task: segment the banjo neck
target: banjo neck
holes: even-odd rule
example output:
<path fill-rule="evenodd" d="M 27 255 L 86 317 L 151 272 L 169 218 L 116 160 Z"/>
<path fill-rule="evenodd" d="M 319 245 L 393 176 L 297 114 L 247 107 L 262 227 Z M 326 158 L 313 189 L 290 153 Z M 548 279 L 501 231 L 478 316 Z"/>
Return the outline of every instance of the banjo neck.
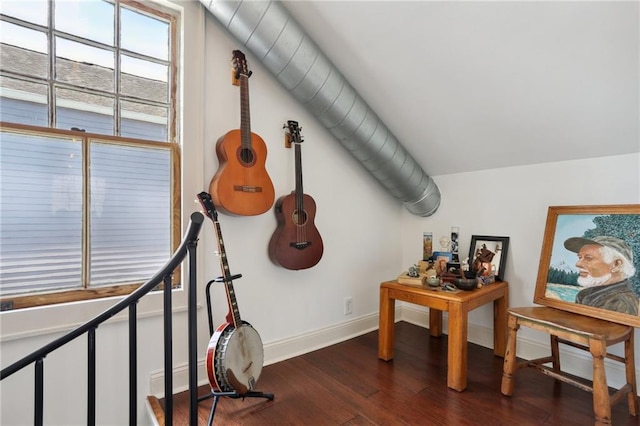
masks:
<path fill-rule="evenodd" d="M 242 323 L 236 298 L 229 266 L 228 264 L 226 252 L 222 236 L 220 224 L 218 220 L 218 214 L 210 194 L 203 191 L 197 195 L 198 200 L 208 216 L 212 221 L 215 229 L 215 234 L 217 238 L 218 251 L 223 275 L 222 277 L 225 287 L 229 309 L 226 319 L 227 323 L 232 324 L 237 329 Z"/>
<path fill-rule="evenodd" d="M 224 243 L 222 236 L 219 222 L 217 218 L 213 221 L 216 231 L 218 248 L 221 266 L 223 274 L 222 277 L 224 282 L 229 310 L 226 321 L 234 325 L 237 329 L 242 323 L 232 280 L 230 270 L 227 259 Z"/>

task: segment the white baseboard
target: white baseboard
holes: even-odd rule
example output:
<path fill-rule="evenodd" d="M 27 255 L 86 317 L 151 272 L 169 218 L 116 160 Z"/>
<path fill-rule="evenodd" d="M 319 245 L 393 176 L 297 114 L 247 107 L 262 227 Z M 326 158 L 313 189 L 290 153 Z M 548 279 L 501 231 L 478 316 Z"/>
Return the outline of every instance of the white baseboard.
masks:
<path fill-rule="evenodd" d="M 265 366 L 329 346 L 378 329 L 378 314 L 375 313 L 300 335 L 264 344 Z M 564 370 L 572 374 L 589 379 L 592 377 L 592 364 L 591 357 L 587 352 L 561 346 L 561 362 Z M 428 329 L 429 319 L 428 309 L 409 304 L 396 304 L 396 321 L 402 320 Z M 524 359 L 534 359 L 549 355 L 549 345 L 519 336 L 517 344 L 517 355 Z M 489 348 L 493 348 L 493 328 L 469 324 L 468 329 L 468 341 Z M 605 361 L 608 383 L 612 387 L 619 388 L 626 383 L 624 369 L 621 364 L 607 359 Z M 188 367 L 187 364 L 174 368 L 173 374 L 174 394 L 188 389 Z M 150 390 L 152 395 L 161 398 L 164 394 L 164 371 L 157 371 L 151 374 Z M 198 362 L 198 385 L 208 384 L 204 361 Z M 446 313 L 443 320 L 443 328 L 445 332 L 449 328 Z M 640 371 L 636 368 L 636 378 L 640 377 Z"/>
<path fill-rule="evenodd" d="M 264 366 L 269 365 L 335 344 L 378 329 L 378 314 L 375 313 L 311 332 L 288 338 L 274 341 L 264 344 Z M 185 364 L 174 368 L 173 373 L 173 383 L 174 393 L 181 392 L 188 389 L 188 366 Z M 150 390 L 151 394 L 159 398 L 164 396 L 164 370 L 159 370 L 151 374 Z M 198 385 L 208 385 L 208 380 L 204 360 L 200 360 L 198 364 Z M 396 306 L 396 318 L 401 317 L 400 308 Z"/>

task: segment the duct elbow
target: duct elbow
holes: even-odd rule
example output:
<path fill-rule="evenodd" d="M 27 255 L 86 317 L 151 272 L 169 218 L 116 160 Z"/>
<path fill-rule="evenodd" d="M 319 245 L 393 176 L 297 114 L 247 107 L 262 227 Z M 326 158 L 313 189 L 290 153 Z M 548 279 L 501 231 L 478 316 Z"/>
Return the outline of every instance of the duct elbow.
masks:
<path fill-rule="evenodd" d="M 428 184 L 418 199 L 405 201 L 404 204 L 405 208 L 411 213 L 419 216 L 426 217 L 433 215 L 439 207 L 441 199 L 441 195 L 438 188 L 432 179 L 430 177 Z"/>

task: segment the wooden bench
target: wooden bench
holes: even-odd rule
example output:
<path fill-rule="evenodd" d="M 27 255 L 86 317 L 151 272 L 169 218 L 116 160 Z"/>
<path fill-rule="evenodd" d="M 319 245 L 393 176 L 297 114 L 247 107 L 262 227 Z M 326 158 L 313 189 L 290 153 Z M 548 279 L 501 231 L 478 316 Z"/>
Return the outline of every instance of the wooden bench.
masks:
<path fill-rule="evenodd" d="M 517 369 L 523 367 L 533 368 L 556 379 L 578 387 L 593 394 L 593 406 L 596 425 L 611 425 L 611 406 L 627 397 L 630 415 L 638 415 L 638 406 L 634 356 L 634 328 L 632 327 L 548 307 L 524 307 L 508 309 L 508 337 L 504 363 L 501 393 L 508 396 L 512 395 L 514 386 L 514 374 Z M 517 331 L 521 325 L 550 334 L 551 356 L 528 361 L 516 361 L 516 349 Z M 589 351 L 593 357 L 593 378 L 592 382 L 580 380 L 563 372 L 560 366 L 559 343 Z M 625 367 L 626 384 L 621 388 L 610 395 L 606 377 L 604 361 L 605 357 L 623 363 Z M 624 356 L 618 356 L 607 352 L 609 346 L 624 341 Z M 551 367 L 544 365 L 551 363 Z"/>

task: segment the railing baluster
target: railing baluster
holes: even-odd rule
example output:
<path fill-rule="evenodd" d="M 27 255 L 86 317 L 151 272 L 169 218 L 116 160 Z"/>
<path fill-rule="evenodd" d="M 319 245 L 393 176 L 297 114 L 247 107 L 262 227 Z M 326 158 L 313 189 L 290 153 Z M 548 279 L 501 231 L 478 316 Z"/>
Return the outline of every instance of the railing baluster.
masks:
<path fill-rule="evenodd" d="M 88 391 L 87 400 L 87 426 L 95 426 L 95 420 L 96 412 L 95 410 L 96 396 L 96 343 L 95 334 L 96 328 L 93 328 L 87 331 L 88 343 L 88 376 L 87 393 Z"/>
<path fill-rule="evenodd" d="M 165 391 L 165 425 L 173 425 L 173 388 L 172 365 L 172 320 L 171 275 L 166 275 L 164 278 L 164 355 L 165 362 L 164 367 Z"/>
<path fill-rule="evenodd" d="M 137 302 L 129 305 L 129 425 L 133 426 L 137 425 Z"/>
<path fill-rule="evenodd" d="M 196 251 L 197 242 L 194 241 L 187 246 L 189 262 L 188 299 L 188 319 L 189 373 L 190 411 L 190 426 L 197 426 L 198 421 L 197 410 L 198 399 L 197 378 L 197 315 L 196 311 L 197 297 L 197 274 Z"/>
<path fill-rule="evenodd" d="M 44 358 L 39 358 L 35 363 L 35 380 L 34 411 L 34 426 L 43 426 L 43 389 L 44 381 L 43 377 L 44 367 L 44 363 L 43 365 Z"/>

